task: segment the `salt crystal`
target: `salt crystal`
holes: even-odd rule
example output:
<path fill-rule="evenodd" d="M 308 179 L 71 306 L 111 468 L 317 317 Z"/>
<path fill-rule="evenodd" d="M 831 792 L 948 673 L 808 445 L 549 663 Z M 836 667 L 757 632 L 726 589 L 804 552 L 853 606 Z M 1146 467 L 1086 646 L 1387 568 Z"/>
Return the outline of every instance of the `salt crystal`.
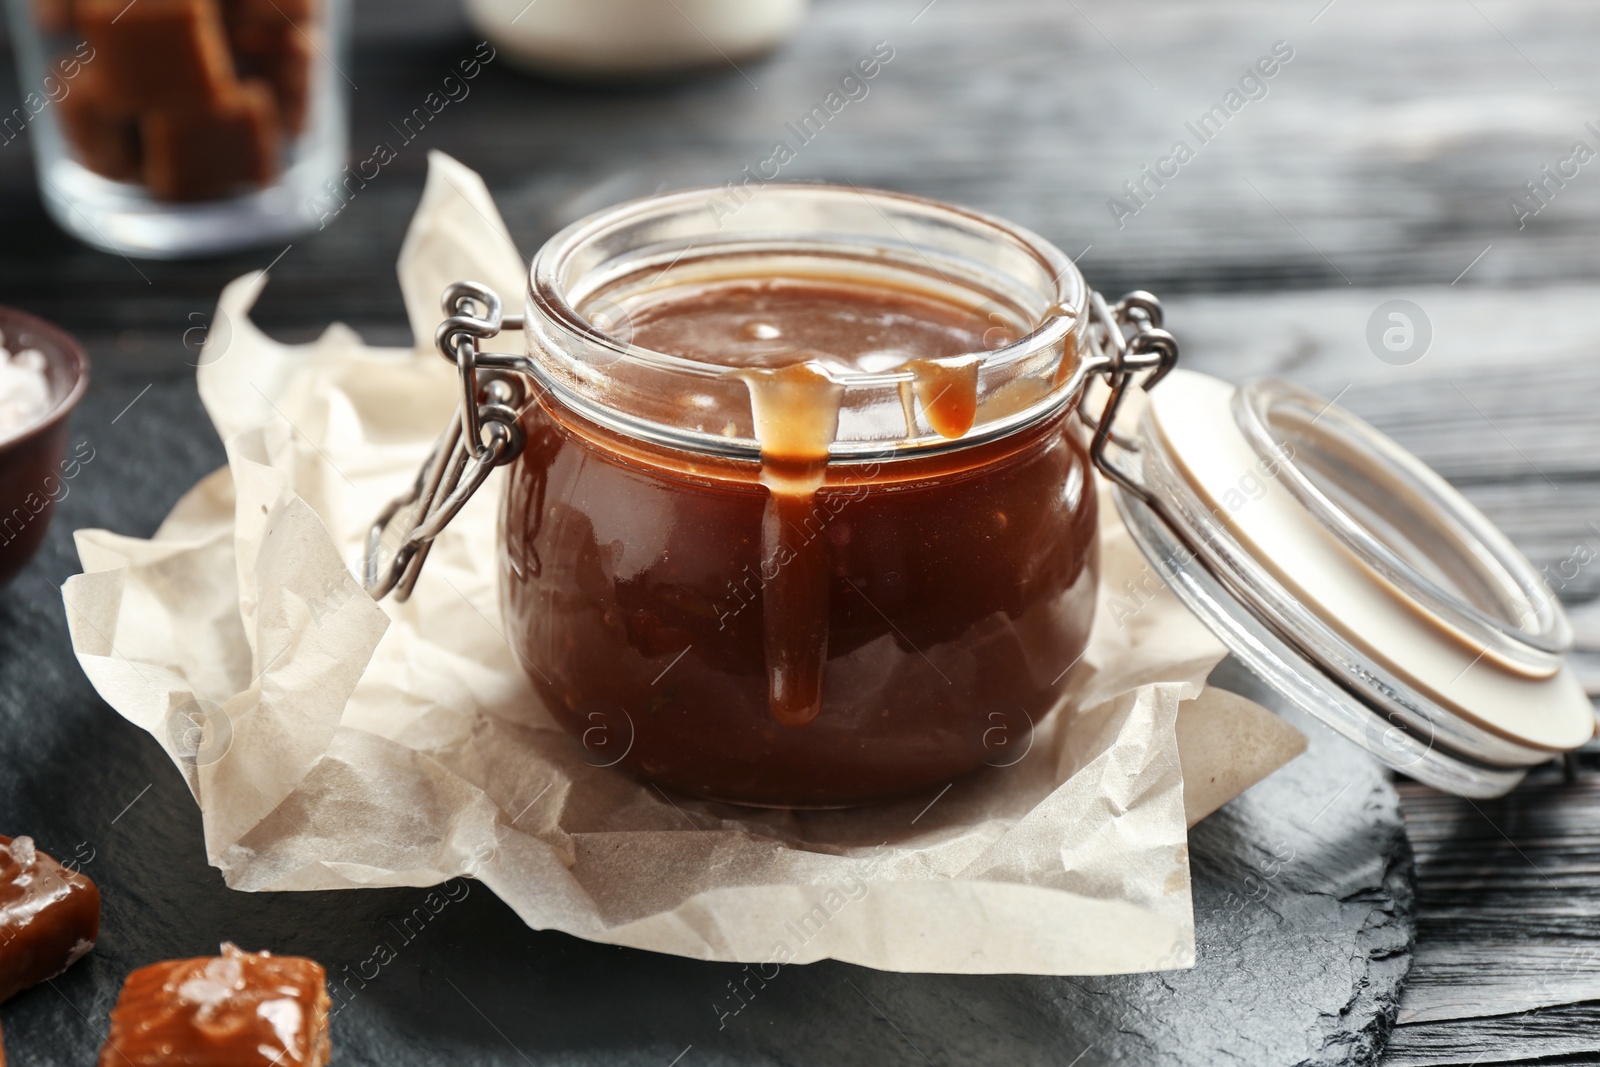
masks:
<path fill-rule="evenodd" d="M 299 1004 L 292 997 L 267 1001 L 257 1005 L 257 1015 L 271 1026 L 280 1046 L 284 1049 L 291 1062 L 300 1062 L 302 1057 L 299 1047 L 299 1035 L 302 1029 L 303 1012 Z"/>
<path fill-rule="evenodd" d="M 10 849 L 12 860 L 25 872 L 31 869 L 36 863 L 36 852 L 34 840 L 27 836 L 18 836 L 11 842 Z"/>
<path fill-rule="evenodd" d="M 207 979 L 233 989 L 242 988 L 243 966 L 236 954 L 214 958 L 208 961 L 204 969 L 204 974 Z"/>
<path fill-rule="evenodd" d="M 23 349 L 14 355 L 0 346 L 0 440 L 21 432 L 43 418 L 51 409 L 51 398 L 44 354 L 36 349 Z"/>

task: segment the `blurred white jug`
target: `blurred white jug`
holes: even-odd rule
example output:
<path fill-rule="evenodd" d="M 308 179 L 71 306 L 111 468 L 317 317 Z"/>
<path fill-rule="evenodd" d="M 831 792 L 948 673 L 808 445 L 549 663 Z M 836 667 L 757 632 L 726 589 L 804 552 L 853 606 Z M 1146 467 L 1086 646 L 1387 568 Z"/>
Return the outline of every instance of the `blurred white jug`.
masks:
<path fill-rule="evenodd" d="M 806 10 L 805 0 L 465 0 L 466 11 L 475 25 L 509 61 L 539 73 L 583 77 L 645 77 L 754 57 L 775 47 L 796 27 Z"/>

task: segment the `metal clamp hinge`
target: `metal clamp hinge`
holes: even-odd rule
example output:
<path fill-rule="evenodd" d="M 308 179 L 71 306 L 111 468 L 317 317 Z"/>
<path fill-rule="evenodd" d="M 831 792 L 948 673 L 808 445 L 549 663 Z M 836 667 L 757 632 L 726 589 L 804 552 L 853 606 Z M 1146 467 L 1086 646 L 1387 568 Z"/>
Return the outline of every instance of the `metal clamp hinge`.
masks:
<path fill-rule="evenodd" d="M 1092 431 L 1089 454 L 1097 469 L 1106 477 L 1146 503 L 1153 503 L 1137 472 L 1119 464 L 1108 449 L 1113 444 L 1124 455 L 1138 452 L 1138 443 L 1116 432 L 1114 422 L 1131 385 L 1149 391 L 1177 364 L 1178 346 L 1174 336 L 1162 328 L 1163 316 L 1159 299 L 1146 291 L 1132 291 L 1111 307 L 1098 292 L 1090 292 L 1091 315 L 1089 340 L 1093 350 L 1094 372 L 1104 377 L 1107 387 L 1106 399 L 1098 417 L 1089 414 L 1086 406 L 1090 392 L 1087 382 L 1078 401 L 1079 416 Z"/>
<path fill-rule="evenodd" d="M 409 490 L 389 503 L 368 531 L 362 582 L 374 599 L 382 599 L 392 591 L 400 602 L 408 599 L 433 543 L 496 468 L 513 461 L 525 445 L 519 414 L 526 394 L 521 378 L 503 368 L 504 358 L 493 361 L 501 366 L 481 366 L 479 343 L 506 330 L 523 329 L 522 316 L 503 316 L 501 299 L 492 289 L 471 281 L 453 283 L 443 295 L 445 317 L 434 337 L 440 353 L 458 368 L 460 389 L 456 411 Z M 402 513 L 405 517 L 397 543 L 386 563 L 381 560 L 384 544 Z"/>

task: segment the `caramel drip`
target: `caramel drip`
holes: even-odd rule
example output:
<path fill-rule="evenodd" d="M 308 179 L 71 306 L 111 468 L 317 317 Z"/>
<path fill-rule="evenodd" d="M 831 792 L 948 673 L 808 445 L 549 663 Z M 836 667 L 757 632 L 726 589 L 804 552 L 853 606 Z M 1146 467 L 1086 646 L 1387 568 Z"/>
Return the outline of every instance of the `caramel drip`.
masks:
<path fill-rule="evenodd" d="M 761 446 L 761 482 L 770 491 L 763 517 L 760 571 L 763 582 L 765 653 L 770 713 L 784 726 L 805 726 L 820 714 L 828 640 L 829 588 L 832 566 L 828 540 L 819 530 L 807 532 L 806 520 L 812 516 L 814 495 L 825 480 L 829 450 L 837 431 L 843 387 L 833 382 L 818 363 L 804 362 L 777 368 L 750 368 L 739 373 L 749 388 L 756 436 Z"/>
<path fill-rule="evenodd" d="M 1079 341 L 1082 333 L 1076 332 L 1069 334 L 1063 343 L 1061 357 L 1052 379 L 1052 386 L 1057 389 L 1066 384 L 1079 365 Z M 1057 304 L 1048 309 L 1047 316 L 1058 316 L 1074 320 L 1078 318 L 1076 310 L 1068 306 Z"/>
<path fill-rule="evenodd" d="M 908 439 L 918 437 L 919 433 L 916 414 L 913 383 L 909 381 L 901 381 L 898 385 L 898 392 L 905 424 L 905 435 Z"/>
<path fill-rule="evenodd" d="M 948 439 L 960 438 L 970 430 L 975 421 L 977 410 L 978 372 L 985 354 L 974 353 L 958 356 L 912 360 L 904 365 L 912 373 L 914 390 L 929 424 L 937 433 Z"/>

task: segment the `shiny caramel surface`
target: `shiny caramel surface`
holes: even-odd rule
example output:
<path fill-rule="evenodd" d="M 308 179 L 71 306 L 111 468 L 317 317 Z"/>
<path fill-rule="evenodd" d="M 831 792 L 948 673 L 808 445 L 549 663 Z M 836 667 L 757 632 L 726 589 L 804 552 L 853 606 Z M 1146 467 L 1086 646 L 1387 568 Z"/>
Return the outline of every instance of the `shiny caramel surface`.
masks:
<path fill-rule="evenodd" d="M 772 277 L 738 279 L 672 288 L 630 300 L 627 309 L 632 342 L 646 349 L 733 367 L 776 369 L 811 360 L 835 370 L 877 373 L 894 370 L 916 361 L 985 351 L 1015 339 L 1009 331 L 996 337 L 993 321 L 980 310 L 906 290 L 815 279 Z"/>
<path fill-rule="evenodd" d="M 938 432 L 958 441 L 972 425 L 977 361 L 995 323 L 980 310 L 897 289 L 780 278 L 682 288 L 631 304 L 633 344 L 734 368 L 748 387 L 760 462 L 725 460 L 650 445 L 587 421 L 546 396 L 523 413 L 528 446 L 511 468 L 504 508 L 502 587 L 510 640 L 547 706 L 598 765 L 617 766 L 692 794 L 752 804 L 812 806 L 855 804 L 938 785 L 1015 750 L 1054 703 L 1057 682 L 1087 642 L 1096 576 L 1096 509 L 1087 457 L 1062 411 L 1007 437 L 934 455 L 845 464 L 828 460 L 842 401 L 834 370 L 907 370 L 905 404 Z"/>
<path fill-rule="evenodd" d="M 111 1016 L 111 1029 L 99 1058 L 99 1067 L 322 1067 L 330 1053 L 328 1001 L 323 967 L 310 959 L 244 952 L 227 943 L 219 956 L 164 961 L 138 969 L 129 976 Z"/>
<path fill-rule="evenodd" d="M 30 837 L 0 838 L 0 1002 L 22 990 L 59 974 L 92 949 L 98 935 L 100 920 L 100 895 L 94 883 L 85 875 L 69 870 L 37 848 Z"/>

